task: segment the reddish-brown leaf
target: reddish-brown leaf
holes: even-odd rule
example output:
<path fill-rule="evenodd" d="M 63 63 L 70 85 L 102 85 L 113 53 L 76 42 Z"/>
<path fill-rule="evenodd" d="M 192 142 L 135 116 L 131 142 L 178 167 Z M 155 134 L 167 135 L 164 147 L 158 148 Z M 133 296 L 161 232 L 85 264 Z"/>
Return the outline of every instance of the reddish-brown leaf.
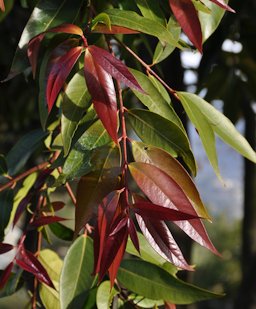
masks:
<path fill-rule="evenodd" d="M 200 22 L 198 16 L 198 14 L 191 0 L 169 0 L 169 3 L 173 13 L 183 30 L 186 34 L 190 40 L 198 50 L 202 53 L 202 34 Z"/>
<path fill-rule="evenodd" d="M 184 258 L 181 251 L 164 221 L 156 220 L 150 220 L 149 218 L 140 216 L 136 214 L 136 218 L 140 228 L 145 237 L 154 250 L 162 257 L 176 266 L 182 269 L 193 270 L 187 263 Z"/>
<path fill-rule="evenodd" d="M 18 205 L 17 209 L 16 210 L 13 222 L 13 227 L 14 227 L 22 214 L 31 200 L 33 195 L 31 194 L 33 193 L 29 193 L 28 195 L 24 197 Z"/>
<path fill-rule="evenodd" d="M 174 221 L 187 220 L 196 219 L 200 218 L 196 215 L 193 215 L 189 214 L 179 211 L 158 205 L 152 203 L 147 201 L 138 201 L 140 202 L 136 202 L 133 206 L 136 213 L 144 217 L 148 217 L 152 220 L 157 220 Z"/>
<path fill-rule="evenodd" d="M 129 217 L 128 224 L 128 229 L 129 235 L 133 244 L 135 248 L 138 252 L 139 254 L 140 252 L 140 250 L 139 241 L 136 229 L 133 221 Z"/>
<path fill-rule="evenodd" d="M 58 211 L 62 209 L 65 205 L 65 203 L 60 201 L 55 201 L 51 203 L 51 205 L 54 211 Z"/>
<path fill-rule="evenodd" d="M 88 89 L 92 97 L 93 104 L 97 114 L 98 115 L 107 131 L 115 143 L 117 144 L 117 131 L 118 127 L 117 120 L 117 105 L 116 94 L 114 84 L 111 75 L 107 72 L 102 67 L 98 65 L 98 58 L 91 54 L 89 47 L 85 53 L 84 69 L 84 73 Z"/>
<path fill-rule="evenodd" d="M 46 94 L 48 107 L 49 114 L 59 93 L 65 81 L 68 76 L 74 65 L 77 61 L 81 54 L 83 49 L 81 46 L 77 46 L 79 47 L 74 47 L 70 49 L 67 53 L 51 62 L 51 66 L 47 82 Z"/>
<path fill-rule="evenodd" d="M 231 7 L 226 4 L 224 0 L 209 0 L 214 3 L 220 7 L 224 9 L 233 13 L 235 13 L 235 10 L 231 8 Z"/>
<path fill-rule="evenodd" d="M 172 303 L 165 302 L 165 309 L 176 309 L 176 305 L 174 304 L 170 304 Z"/>
<path fill-rule="evenodd" d="M 53 223 L 67 220 L 68 219 L 56 216 L 43 216 L 39 218 L 34 220 L 30 225 L 31 228 L 35 228 L 46 225 Z"/>
<path fill-rule="evenodd" d="M 0 278 L 0 290 L 4 287 L 11 274 L 11 273 L 13 266 L 13 262 L 11 262 L 5 269 L 2 274 Z"/>
<path fill-rule="evenodd" d="M 4 0 L 0 0 L 0 10 L 2 10 L 4 12 L 5 11 L 5 7 Z"/>
<path fill-rule="evenodd" d="M 10 251 L 14 248 L 13 245 L 5 243 L 0 243 L 0 255 Z"/>
<path fill-rule="evenodd" d="M 136 162 L 129 164 L 129 168 L 132 175 L 138 185 L 147 197 L 155 204 L 172 209 L 178 210 L 185 213 L 197 216 L 197 214 L 188 198 L 186 196 L 180 186 L 168 175 L 163 171 L 156 167 L 150 164 Z M 174 221 L 174 223 L 180 227 L 186 234 L 201 245 L 207 248 L 217 255 L 218 253 L 210 240 L 200 219 L 195 219 L 190 221 Z"/>
<path fill-rule="evenodd" d="M 41 43 L 47 33 L 62 33 L 73 34 L 81 36 L 83 36 L 83 32 L 82 29 L 77 26 L 73 24 L 62 24 L 62 25 L 46 30 L 48 31 L 43 32 L 31 39 L 28 45 L 28 48 L 27 53 L 32 69 L 33 76 L 35 79 L 36 68 L 37 64 L 37 60 L 40 46 Z"/>
<path fill-rule="evenodd" d="M 38 260 L 31 252 L 27 251 L 23 248 L 20 251 L 20 258 L 16 258 L 16 261 L 17 265 L 26 271 L 32 273 L 39 281 L 44 283 L 50 287 L 55 288 L 47 272 L 43 266 Z"/>
<path fill-rule="evenodd" d="M 109 27 L 107 25 L 98 23 L 96 27 L 93 29 L 93 33 L 94 32 L 105 34 L 136 34 L 140 32 L 135 30 L 134 30 L 124 27 L 119 26 L 111 25 L 111 29 L 109 29 Z"/>
<path fill-rule="evenodd" d="M 132 74 L 128 69 L 124 63 L 112 55 L 112 54 L 105 50 L 94 45 L 88 47 L 89 50 L 92 56 L 95 60 L 99 66 L 100 66 L 113 77 L 117 80 L 123 83 L 127 86 L 136 90 L 142 93 L 146 93 L 145 92 L 141 87 L 135 78 Z"/>

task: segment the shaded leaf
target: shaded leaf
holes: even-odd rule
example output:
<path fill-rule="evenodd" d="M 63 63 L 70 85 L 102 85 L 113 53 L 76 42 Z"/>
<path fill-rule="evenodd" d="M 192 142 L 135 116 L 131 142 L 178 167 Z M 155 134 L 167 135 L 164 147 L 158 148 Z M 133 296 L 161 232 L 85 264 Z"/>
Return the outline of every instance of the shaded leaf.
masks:
<path fill-rule="evenodd" d="M 13 245 L 6 243 L 2 243 L 1 241 L 0 246 L 0 255 L 10 251 L 15 247 Z"/>
<path fill-rule="evenodd" d="M 20 251 L 20 257 L 15 259 L 17 265 L 26 271 L 31 273 L 41 282 L 53 288 L 55 288 L 46 270 L 45 269 L 36 257 L 30 252 L 22 248 Z"/>
<path fill-rule="evenodd" d="M 178 161 L 163 150 L 159 148 L 147 145 L 136 141 L 132 141 L 132 150 L 135 161 L 138 162 L 150 163 L 154 165 L 159 168 L 175 180 L 177 184 L 181 187 L 184 192 L 193 204 L 193 205 L 196 210 L 197 214 L 204 218 L 210 218 L 202 202 L 198 191 L 192 179 L 188 173 L 184 168 Z"/>
<path fill-rule="evenodd" d="M 147 18 L 153 20 L 151 21 L 156 22 L 160 24 L 165 25 L 165 18 L 163 13 L 160 7 L 159 3 L 153 0 L 135 0 L 136 4 L 140 10 L 143 16 Z"/>
<path fill-rule="evenodd" d="M 188 37 L 195 47 L 202 53 L 202 34 L 201 27 L 198 16 L 197 12 L 191 0 L 169 0 L 169 3 L 173 13 L 177 20 Z"/>
<path fill-rule="evenodd" d="M 0 237 L 0 242 L 3 241 L 5 234 L 5 230 L 9 222 L 13 206 L 14 195 L 12 189 L 6 189 L 6 190 L 0 193 Z"/>
<path fill-rule="evenodd" d="M 74 231 L 71 229 L 63 225 L 58 222 L 48 225 L 51 231 L 54 235 L 60 239 L 64 240 L 65 241 L 72 241 L 74 237 Z"/>
<path fill-rule="evenodd" d="M 61 273 L 60 284 L 60 300 L 62 309 L 70 308 L 69 306 L 74 299 L 82 293 L 88 291 L 92 287 L 94 279 L 92 275 L 93 269 L 93 246 L 92 241 L 90 238 L 83 235 L 76 240 L 69 249 L 65 257 L 64 262 L 63 268 Z M 80 302 L 76 303 L 76 309 L 82 309 L 86 298 L 82 298 Z"/>
<path fill-rule="evenodd" d="M 128 120 L 131 125 L 136 133 L 141 139 L 145 143 L 159 147 L 165 150 L 174 156 L 180 155 L 195 176 L 196 173 L 196 165 L 195 160 L 192 153 L 188 139 L 186 135 L 182 129 L 173 122 L 166 119 L 152 112 L 138 109 L 134 109 L 129 111 L 128 112 Z"/>
<path fill-rule="evenodd" d="M 141 260 L 124 260 L 119 268 L 118 279 L 123 286 L 132 291 L 148 298 L 157 300 L 162 299 L 178 304 L 189 304 L 197 301 L 221 297 L 222 295 L 215 294 L 208 291 L 186 283 L 170 275 L 169 273 L 157 266 Z"/>
<path fill-rule="evenodd" d="M 0 175 L 6 174 L 8 169 L 7 164 L 7 163 L 4 156 L 2 155 L 0 155 Z"/>
<path fill-rule="evenodd" d="M 5 269 L 2 273 L 0 279 L 0 290 L 4 287 L 7 282 L 7 281 L 9 278 L 10 277 L 13 266 L 13 262 L 11 262 Z"/>

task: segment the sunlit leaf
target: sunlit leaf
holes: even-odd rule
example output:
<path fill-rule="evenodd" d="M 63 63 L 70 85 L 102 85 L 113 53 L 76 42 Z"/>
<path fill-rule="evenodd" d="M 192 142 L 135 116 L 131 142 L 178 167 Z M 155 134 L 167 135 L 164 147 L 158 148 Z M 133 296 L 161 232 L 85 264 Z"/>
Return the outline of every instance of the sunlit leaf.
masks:
<path fill-rule="evenodd" d="M 97 308 L 100 309 L 110 309 L 114 296 L 118 294 L 118 291 L 114 288 L 111 289 L 111 286 L 110 281 L 105 281 L 101 283 L 97 291 L 96 302 L 97 300 Z"/>
<path fill-rule="evenodd" d="M 6 190 L 0 193 L 0 202 L 1 200 L 0 207 L 0 242 L 3 241 L 5 234 L 5 230 L 7 226 L 8 225 L 12 210 L 13 205 L 13 201 L 14 197 L 13 190 L 9 189 L 6 189 Z"/>

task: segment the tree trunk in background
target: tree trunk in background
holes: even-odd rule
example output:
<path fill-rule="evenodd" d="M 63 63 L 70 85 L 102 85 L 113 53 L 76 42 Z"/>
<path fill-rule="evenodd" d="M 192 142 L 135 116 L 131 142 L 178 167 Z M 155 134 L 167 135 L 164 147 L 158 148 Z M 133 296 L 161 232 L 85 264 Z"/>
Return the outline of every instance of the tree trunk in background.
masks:
<path fill-rule="evenodd" d="M 236 301 L 235 306 L 236 309 L 256 309 L 256 235 L 256 165 L 253 163 L 245 159 L 244 190 L 244 214 L 242 232 L 242 249 L 241 258 L 242 276 L 242 280 Z M 245 121 L 245 136 L 254 150 L 256 147 L 256 129 L 255 114 L 249 101 L 245 101 L 244 104 L 243 109 Z"/>

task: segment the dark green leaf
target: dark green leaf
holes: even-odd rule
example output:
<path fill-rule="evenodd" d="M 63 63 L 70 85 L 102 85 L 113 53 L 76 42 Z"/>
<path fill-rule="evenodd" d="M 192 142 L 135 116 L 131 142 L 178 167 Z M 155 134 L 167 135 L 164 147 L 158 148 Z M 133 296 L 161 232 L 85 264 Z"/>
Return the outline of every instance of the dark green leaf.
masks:
<path fill-rule="evenodd" d="M 161 300 L 165 300 L 177 304 L 189 304 L 194 302 L 208 299 L 221 297 L 222 295 L 215 294 L 208 291 L 186 283 L 169 274 L 169 273 L 157 266 L 141 260 L 124 260 L 120 266 L 117 278 L 124 287 L 142 296 L 144 296 L 150 299 Z"/>
<path fill-rule="evenodd" d="M 165 23 L 165 18 L 163 13 L 158 2 L 154 0 L 135 0 L 136 4 L 140 10 L 142 15 L 147 18 L 153 21 L 154 22 L 156 22 L 165 26 L 166 22 Z"/>
<path fill-rule="evenodd" d="M 62 224 L 58 222 L 48 225 L 51 231 L 54 235 L 60 239 L 67 241 L 72 241 L 74 236 L 74 231 Z"/>
<path fill-rule="evenodd" d="M 0 155 L 0 175 L 6 174 L 8 169 L 7 164 L 7 163 L 4 156 L 2 155 Z"/>
<path fill-rule="evenodd" d="M 6 189 L 6 190 L 0 193 L 0 242 L 2 242 L 4 238 L 5 234 L 5 229 L 7 226 L 9 222 L 13 206 L 13 202 L 14 198 L 13 190 L 9 189 Z"/>
<path fill-rule="evenodd" d="M 141 140 L 147 144 L 156 146 L 165 150 L 173 156 L 181 156 L 186 164 L 190 169 L 195 176 L 196 172 L 196 165 L 190 146 L 188 139 L 183 130 L 173 122 L 170 121 L 152 112 L 138 109 L 128 111 L 128 119 L 131 125 L 136 133 L 141 139 Z"/>

